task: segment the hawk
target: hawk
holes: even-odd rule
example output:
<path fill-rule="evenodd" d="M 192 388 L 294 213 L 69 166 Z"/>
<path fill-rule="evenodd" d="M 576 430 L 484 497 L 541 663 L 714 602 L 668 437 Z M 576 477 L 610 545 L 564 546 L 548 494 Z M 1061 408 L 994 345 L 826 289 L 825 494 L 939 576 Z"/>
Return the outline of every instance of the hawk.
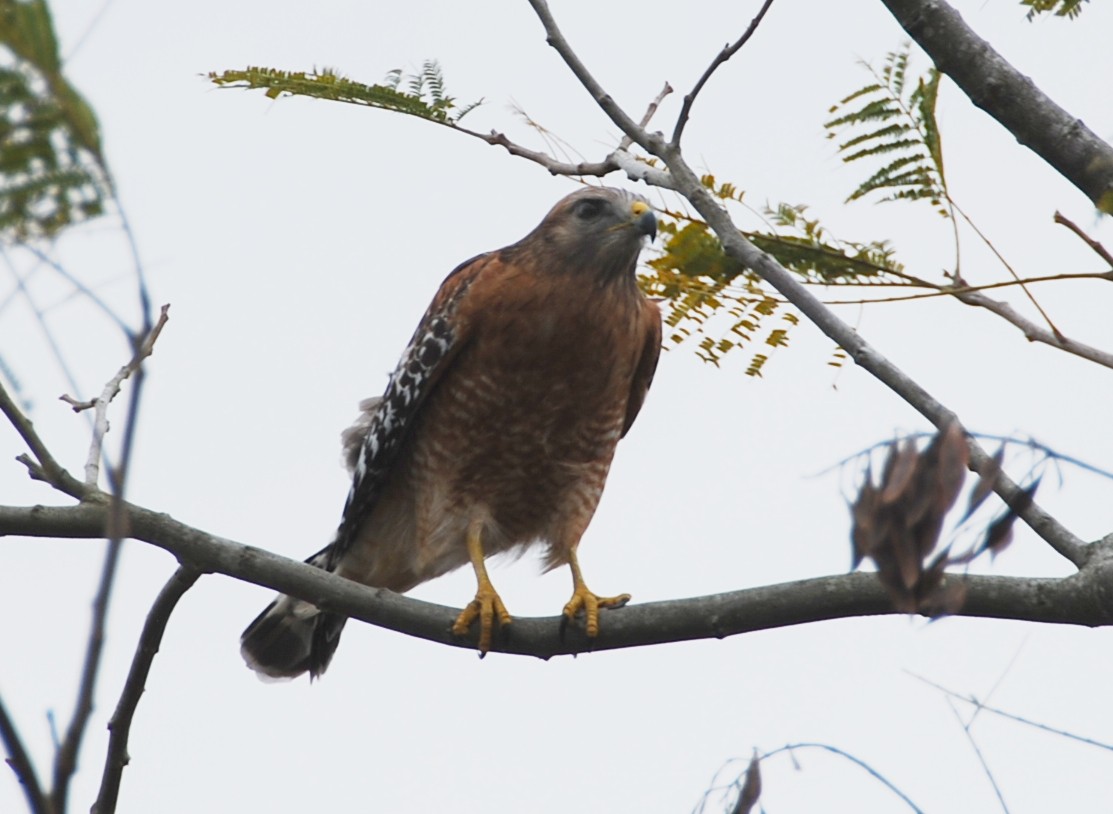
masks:
<path fill-rule="evenodd" d="M 452 631 L 461 636 L 478 620 L 480 653 L 490 650 L 495 625 L 505 628 L 512 620 L 487 575 L 486 557 L 544 544 L 546 569 L 570 565 L 574 593 L 562 612 L 568 620 L 583 612 L 587 636 L 598 634 L 600 608 L 625 605 L 630 596 L 600 597 L 587 589 L 577 557 L 578 544 L 598 504 L 617 443 L 635 421 L 655 372 L 661 344 L 661 312 L 636 286 L 635 269 L 644 238 L 655 238 L 657 221 L 646 200 L 630 192 L 605 188 L 583 188 L 560 200 L 533 231 L 519 242 L 464 262 L 444 280 L 379 398 L 364 401 L 359 421 L 341 437 L 353 480 L 334 541 L 306 562 L 360 583 L 401 593 L 470 562 L 478 583 L 475 599 L 456 618 Z M 335 651 L 345 618 L 282 594 L 243 632 L 240 649 L 248 665 L 264 677 L 289 679 L 308 671 L 313 679 L 325 671 Z"/>

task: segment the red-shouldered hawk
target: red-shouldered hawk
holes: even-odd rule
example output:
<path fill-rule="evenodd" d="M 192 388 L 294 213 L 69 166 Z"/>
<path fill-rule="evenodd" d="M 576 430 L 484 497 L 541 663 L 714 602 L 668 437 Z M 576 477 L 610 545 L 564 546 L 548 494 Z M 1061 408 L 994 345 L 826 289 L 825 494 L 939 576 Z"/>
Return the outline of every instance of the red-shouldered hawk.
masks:
<path fill-rule="evenodd" d="M 342 438 L 353 480 L 335 540 L 306 562 L 355 581 L 401 593 L 471 561 L 478 583 L 476 597 L 457 618 L 452 631 L 462 636 L 478 618 L 480 652 L 491 649 L 493 627 L 512 621 L 487 575 L 485 557 L 538 543 L 546 544 L 546 566 L 570 565 L 575 589 L 563 612 L 570 619 L 583 610 L 588 636 L 598 633 L 599 608 L 624 604 L 630 596 L 598 597 L 585 586 L 576 549 L 599 501 L 616 446 L 638 415 L 655 370 L 661 342 L 660 311 L 637 287 L 634 271 L 645 236 L 655 237 L 657 221 L 645 199 L 620 189 L 584 188 L 562 199 L 533 231 L 518 243 L 464 262 L 444 280 L 380 397 L 363 403 L 364 415 Z M 249 666 L 267 678 L 323 674 L 335 650 L 346 618 L 322 611 L 307 602 L 281 594 L 243 633 L 241 651 Z"/>

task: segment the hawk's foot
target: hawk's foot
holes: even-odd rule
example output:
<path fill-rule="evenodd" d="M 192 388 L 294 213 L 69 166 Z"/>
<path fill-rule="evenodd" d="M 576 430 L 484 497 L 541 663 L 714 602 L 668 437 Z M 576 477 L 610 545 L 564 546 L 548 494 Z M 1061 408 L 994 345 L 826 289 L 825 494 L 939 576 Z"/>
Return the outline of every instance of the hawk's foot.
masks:
<path fill-rule="evenodd" d="M 599 608 L 619 608 L 627 604 L 631 598 L 631 594 L 622 594 L 611 597 L 601 597 L 593 594 L 581 580 L 576 585 L 572 597 L 562 610 L 566 621 L 572 621 L 582 609 L 585 617 L 585 632 L 588 637 L 595 637 L 599 630 Z"/>
<path fill-rule="evenodd" d="M 480 583 L 475 597 L 459 615 L 453 624 L 452 633 L 458 636 L 466 635 L 473 621 L 478 617 L 480 624 L 478 647 L 481 656 L 490 651 L 495 621 L 502 629 L 511 624 L 512 620 L 501 599 L 488 580 Z"/>

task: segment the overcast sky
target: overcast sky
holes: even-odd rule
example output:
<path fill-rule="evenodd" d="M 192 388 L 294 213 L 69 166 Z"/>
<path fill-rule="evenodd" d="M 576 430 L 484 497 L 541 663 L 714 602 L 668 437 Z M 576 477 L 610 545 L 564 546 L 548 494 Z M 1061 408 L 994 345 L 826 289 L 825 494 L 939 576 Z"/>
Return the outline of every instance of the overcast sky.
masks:
<path fill-rule="evenodd" d="M 554 54 L 527 3 L 197 2 L 69 2 L 53 6 L 70 77 L 99 115 L 106 149 L 158 303 L 171 302 L 171 320 L 151 361 L 129 494 L 134 501 L 214 533 L 302 560 L 330 538 L 347 490 L 338 443 L 361 398 L 377 394 L 440 280 L 462 259 L 519 240 L 574 183 L 476 141 L 415 119 L 344 105 L 212 88 L 204 72 L 255 65 L 301 70 L 329 66 L 367 83 L 437 57 L 458 100 L 486 99 L 468 122 L 539 149 L 546 146 L 513 110 L 519 106 L 573 155 L 597 161 L 620 137 Z M 797 742 L 828 743 L 871 764 L 927 811 L 995 811 L 996 796 L 948 702 L 911 672 L 1054 727 L 1113 743 L 1113 632 L 983 620 L 855 619 L 708 641 L 546 661 L 443 647 L 354 623 L 321 682 L 263 685 L 241 664 L 237 636 L 270 597 L 269 591 L 210 575 L 187 594 L 172 618 L 134 724 L 120 812 L 277 811 L 689 812 L 725 761 Z M 599 593 L 631 592 L 635 602 L 694 596 L 846 571 L 851 471 L 813 476 L 851 453 L 927 423 L 861 370 L 829 368 L 831 341 L 802 324 L 757 379 L 745 377 L 746 350 L 713 368 L 684 346 L 665 353 L 640 420 L 620 446 L 603 501 L 580 549 L 587 580 Z M 910 273 L 933 278 L 954 265 L 949 226 L 924 205 L 842 204 L 865 170 L 843 166 L 821 128 L 830 105 L 868 80 L 858 61 L 880 62 L 906 38 L 879 2 L 807 3 L 778 0 L 754 40 L 708 83 L 685 134 L 689 162 L 747 190 L 748 203 L 805 202 L 839 238 L 893 241 Z M 1113 468 L 1111 372 L 1024 340 L 1015 328 L 954 302 L 844 308 L 843 317 L 979 432 L 1033 436 L 1067 454 Z M 51 755 L 48 710 L 68 721 L 103 543 L 4 539 L 0 553 L 0 688 L 44 773 Z M 1051 218 L 1057 209 L 1113 247 L 1113 226 L 1098 222 L 1088 201 L 944 81 L 939 112 L 953 195 L 1024 276 L 1102 270 L 1098 258 Z M 662 106 L 657 125 L 670 130 L 681 99 L 718 49 L 745 29 L 759 2 L 552 4 L 572 45 L 613 96 L 637 117 L 667 79 L 679 91 Z M 1053 98 L 1107 140 L 1113 137 L 1113 8 L 1089 4 L 1080 22 L 1027 21 L 1017 2 L 959 2 L 967 21 Z M 1113 788 L 1111 754 L 982 714 L 972 731 L 1012 811 L 1107 811 Z M 81 812 L 96 795 L 107 737 L 105 729 L 149 604 L 176 564 L 164 551 L 129 542 L 113 604 L 98 702 L 71 802 Z M 832 754 L 802 751 L 763 767 L 768 811 L 907 811 L 877 780 Z M 54 398 L 67 390 L 26 307 L 0 313 L 0 347 L 34 405 L 34 421 L 62 462 L 79 471 L 87 444 L 86 426 Z M 83 302 L 70 298 L 48 311 L 49 321 L 89 398 L 127 358 L 117 334 Z M 105 221 L 63 241 L 57 251 L 68 267 L 128 315 L 135 309 L 120 235 Z M 1039 502 L 1087 540 L 1110 532 L 1110 481 L 1067 467 L 1047 470 Z M 1113 349 L 1108 283 L 1067 283 L 1034 289 L 1066 335 Z M 529 556 L 491 571 L 511 614 L 552 617 L 568 598 L 567 569 L 542 576 Z M 999 574 L 1066 575 L 1068 566 L 1024 528 L 1011 548 L 985 569 Z M 2 503 L 60 502 L 10 460 L 23 449 L 12 431 L 0 433 Z M 414 596 L 459 608 L 473 597 L 474 577 L 466 569 L 415 590 Z M 963 275 L 978 283 L 1004 279 L 1006 272 L 964 232 Z M 0 780 L 0 811 L 22 811 L 22 792 L 10 774 Z M 32 281 L 45 303 L 59 303 L 65 291 L 40 270 Z M 1010 457 L 1013 477 L 1026 476 L 1032 457 Z"/>

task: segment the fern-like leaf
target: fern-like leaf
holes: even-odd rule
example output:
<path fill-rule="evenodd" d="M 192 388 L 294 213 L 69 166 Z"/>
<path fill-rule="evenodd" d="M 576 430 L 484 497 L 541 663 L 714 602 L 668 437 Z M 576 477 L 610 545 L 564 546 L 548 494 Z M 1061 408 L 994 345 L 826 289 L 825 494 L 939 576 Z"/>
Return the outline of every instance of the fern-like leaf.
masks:
<path fill-rule="evenodd" d="M 663 243 L 661 254 L 648 262 L 650 273 L 639 279 L 647 294 L 666 299 L 666 342 L 677 345 L 697 339 L 696 352 L 703 360 L 718 365 L 724 356 L 738 348 L 759 343 L 770 348 L 786 346 L 789 332 L 799 319 L 766 287 L 760 278 L 726 255 L 720 242 L 703 222 L 670 212 L 660 223 Z M 831 237 L 817 219 L 806 217 L 806 207 L 783 204 L 765 211 L 773 230 L 743 233 L 758 246 L 808 282 L 830 285 L 845 284 L 904 283 L 900 265 L 894 258 L 892 248 L 883 243 L 857 244 L 838 241 Z M 701 180 L 705 187 L 724 199 L 741 200 L 744 193 L 728 184 L 719 184 L 710 174 Z M 755 353 L 746 374 L 760 376 L 769 354 Z M 777 328 L 766 328 L 762 322 L 780 313 L 783 321 Z"/>
<path fill-rule="evenodd" d="M 1056 16 L 1072 19 L 1077 17 L 1081 14 L 1083 2 L 1089 2 L 1089 0 L 1021 0 L 1021 5 L 1030 7 L 1026 16 L 1029 21 L 1042 14 L 1052 13 Z"/>
<path fill-rule="evenodd" d="M 217 86 L 264 90 L 267 97 L 276 99 L 285 96 L 304 96 L 388 110 L 414 116 L 453 127 L 460 117 L 481 104 L 482 100 L 465 105 L 460 112 L 456 111 L 455 99 L 446 93 L 442 70 L 437 61 L 425 61 L 421 71 L 407 78 L 399 68 L 388 72 L 382 84 L 363 84 L 347 78 L 329 69 L 307 72 L 294 72 L 258 67 L 209 73 L 208 78 Z M 405 85 L 408 91 L 398 90 Z"/>
<path fill-rule="evenodd" d="M 888 54 L 880 71 L 871 70 L 874 81 L 846 96 L 830 109 L 832 116 L 825 124 L 829 137 L 839 139 L 838 149 L 844 162 L 851 163 L 884 157 L 886 162 L 857 187 L 846 199 L 852 201 L 877 193 L 880 201 L 911 200 L 928 200 L 945 217 L 951 217 L 944 170 L 942 144 L 935 113 L 941 75 L 933 69 L 913 84 L 908 78 L 909 44 L 902 49 Z"/>

